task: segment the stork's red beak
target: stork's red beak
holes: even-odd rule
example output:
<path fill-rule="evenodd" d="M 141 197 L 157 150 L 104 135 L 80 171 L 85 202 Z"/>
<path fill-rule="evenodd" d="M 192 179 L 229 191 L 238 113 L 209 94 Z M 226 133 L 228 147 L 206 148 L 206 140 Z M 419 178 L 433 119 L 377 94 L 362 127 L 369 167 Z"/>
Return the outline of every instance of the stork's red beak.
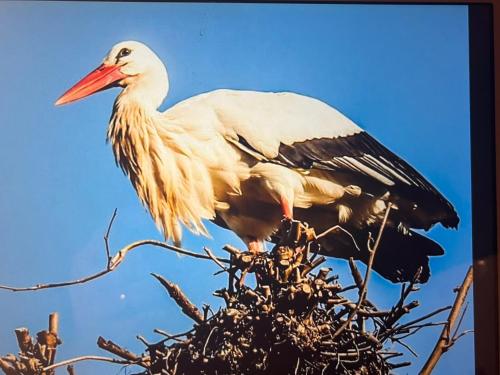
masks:
<path fill-rule="evenodd" d="M 109 88 L 112 84 L 126 77 L 126 75 L 121 72 L 118 65 L 105 65 L 103 64 L 83 78 L 59 98 L 55 103 L 55 105 L 62 105 L 81 99 L 99 91 Z"/>

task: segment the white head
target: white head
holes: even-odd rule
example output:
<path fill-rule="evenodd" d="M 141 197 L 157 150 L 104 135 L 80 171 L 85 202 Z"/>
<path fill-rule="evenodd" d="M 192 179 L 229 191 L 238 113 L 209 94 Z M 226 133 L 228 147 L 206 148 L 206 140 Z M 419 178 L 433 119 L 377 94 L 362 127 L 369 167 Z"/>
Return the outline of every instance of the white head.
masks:
<path fill-rule="evenodd" d="M 125 41 L 114 45 L 104 59 L 101 65 L 78 82 L 57 100 L 55 104 L 60 105 L 75 101 L 111 87 L 120 86 L 124 88 L 120 96 L 137 102 L 143 105 L 157 109 L 162 103 L 168 92 L 168 76 L 165 66 L 155 53 L 148 47 L 140 42 L 132 41 Z"/>

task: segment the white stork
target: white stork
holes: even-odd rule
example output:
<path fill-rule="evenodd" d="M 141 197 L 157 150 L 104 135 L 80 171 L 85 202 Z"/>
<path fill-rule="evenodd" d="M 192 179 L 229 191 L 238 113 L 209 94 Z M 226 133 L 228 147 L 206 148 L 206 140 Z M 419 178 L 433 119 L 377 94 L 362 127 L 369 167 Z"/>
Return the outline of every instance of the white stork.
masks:
<path fill-rule="evenodd" d="M 323 241 L 321 250 L 327 255 L 345 258 L 351 256 L 366 261 L 368 253 L 366 247 L 368 235 L 379 229 L 388 201 L 394 206 L 374 266 L 381 275 L 395 282 L 411 279 L 419 266 L 424 266 L 420 281 L 425 282 L 430 275 L 428 256 L 443 254 L 442 246 L 410 229 L 428 229 L 438 222 L 447 227 L 457 227 L 459 219 L 452 205 L 420 174 L 338 111 L 317 99 L 287 92 L 277 93 L 233 90 L 216 90 L 189 98 L 160 113 L 158 109 L 167 94 L 169 86 L 166 68 L 154 52 L 144 44 L 132 40 L 114 45 L 100 66 L 77 83 L 56 101 L 56 105 L 69 103 L 110 87 L 119 86 L 123 88 L 115 101 L 107 133 L 117 163 L 129 178 L 139 197 L 166 238 L 179 243 L 183 224 L 194 233 L 208 235 L 202 220 L 210 220 L 235 232 L 251 249 L 256 250 L 276 231 L 283 216 L 306 221 L 319 232 L 338 224 L 350 232 L 360 248 L 356 250 L 352 242 L 341 237 Z"/>

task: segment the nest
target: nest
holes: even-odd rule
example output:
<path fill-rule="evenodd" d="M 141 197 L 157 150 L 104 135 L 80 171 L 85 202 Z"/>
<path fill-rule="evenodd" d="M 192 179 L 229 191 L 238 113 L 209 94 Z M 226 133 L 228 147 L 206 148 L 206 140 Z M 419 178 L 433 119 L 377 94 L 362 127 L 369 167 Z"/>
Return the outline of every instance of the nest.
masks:
<path fill-rule="evenodd" d="M 410 362 L 392 363 L 390 359 L 403 354 L 385 349 L 388 345 L 413 332 L 416 322 L 398 325 L 399 319 L 418 305 L 417 301 L 405 304 L 408 295 L 417 289 L 414 282 L 403 286 L 401 298 L 390 311 L 380 311 L 366 297 L 366 282 L 370 272 L 363 279 L 353 259 L 349 262 L 354 284 L 343 288 L 336 275 L 331 275 L 331 268 L 318 268 L 326 259 L 318 254 L 318 244 L 313 230 L 298 222 L 284 222 L 280 235 L 281 241 L 271 252 L 257 253 L 243 252 L 229 246 L 224 248 L 231 256 L 229 267 L 225 266 L 207 250 L 212 259 L 228 274 L 228 287 L 213 293 L 224 300 L 225 306 L 214 314 L 207 305 L 203 314 L 192 304 L 177 286 L 158 275 L 154 275 L 164 286 L 186 314 L 197 322 L 190 332 L 173 336 L 160 331 L 167 338 L 155 344 L 148 344 L 149 367 L 144 374 L 300 374 L 389 374 L 393 368 L 408 366 Z M 345 294 L 353 294 L 353 290 L 358 290 L 358 301 L 351 301 Z M 247 286 L 244 280 L 253 278 L 248 274 L 254 274 L 255 287 Z M 414 279 L 418 280 L 418 272 Z"/>
<path fill-rule="evenodd" d="M 391 309 L 381 310 L 367 298 L 369 276 L 388 215 L 388 209 L 375 241 L 370 238 L 368 245 L 369 257 L 364 277 L 359 271 L 354 260 L 349 259 L 353 285 L 343 286 L 329 268 L 320 268 L 326 259 L 319 255 L 318 239 L 339 228 L 332 228 L 317 236 L 312 229 L 300 222 L 285 220 L 277 236 L 278 243 L 271 252 L 254 253 L 241 251 L 228 245 L 223 249 L 230 254 L 230 259 L 216 258 L 208 248 L 205 256 L 157 241 L 147 240 L 131 243 L 111 257 L 107 240 L 116 212 L 114 213 L 105 236 L 107 264 L 104 270 L 78 280 L 24 287 L 0 286 L 0 290 L 29 291 L 79 284 L 96 279 L 116 269 L 128 252 L 143 245 L 152 245 L 168 249 L 200 259 L 206 259 L 214 261 L 228 277 L 227 287 L 213 293 L 224 300 L 224 305 L 216 313 L 206 304 L 201 312 L 187 297 L 178 286 L 159 275 L 154 274 L 183 312 L 196 323 L 188 332 L 172 335 L 158 329 L 154 331 L 164 337 L 159 342 L 150 343 L 140 336 L 136 336 L 146 345 L 146 351 L 140 355 L 133 353 L 106 339 L 99 337 L 96 345 L 118 357 L 112 358 L 92 355 L 82 356 L 55 363 L 56 350 L 61 341 L 58 335 L 59 318 L 57 312 L 49 316 L 49 328 L 32 337 L 26 327 L 15 330 L 20 353 L 0 356 L 0 370 L 7 375 L 54 375 L 57 368 L 67 365 L 68 375 L 77 375 L 72 364 L 85 360 L 104 361 L 128 366 L 135 365 L 142 367 L 144 375 L 162 374 L 166 375 L 293 374 L 297 375 L 334 374 L 390 374 L 393 369 L 410 365 L 410 362 L 393 362 L 404 353 L 392 349 L 395 342 L 416 356 L 414 350 L 403 341 L 424 327 L 442 325 L 442 333 L 420 374 L 430 374 L 442 354 L 449 350 L 458 339 L 470 331 L 458 332 L 467 308 L 462 308 L 473 278 L 471 267 L 459 289 L 453 306 L 447 306 L 413 320 L 401 321 L 419 305 L 418 301 L 406 302 L 409 296 L 416 291 L 421 269 L 417 270 L 412 282 L 402 284 L 400 296 Z M 447 322 L 434 323 L 427 321 L 432 317 L 451 308 Z"/>

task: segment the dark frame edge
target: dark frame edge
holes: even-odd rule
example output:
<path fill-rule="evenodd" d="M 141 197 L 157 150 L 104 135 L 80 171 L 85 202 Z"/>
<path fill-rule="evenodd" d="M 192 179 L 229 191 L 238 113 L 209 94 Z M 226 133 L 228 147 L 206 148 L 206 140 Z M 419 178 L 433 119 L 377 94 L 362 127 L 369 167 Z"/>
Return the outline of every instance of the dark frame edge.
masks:
<path fill-rule="evenodd" d="M 480 375 L 499 374 L 499 342 L 498 273 L 497 238 L 499 231 L 497 217 L 500 212 L 497 199 L 500 195 L 499 185 L 497 181 L 496 165 L 500 165 L 500 156 L 495 148 L 495 143 L 499 144 L 499 131 L 495 131 L 495 101 L 494 90 L 495 86 L 493 57 L 493 6 L 489 4 L 475 4 L 468 7 L 469 23 L 470 98 L 472 182 L 472 192 L 473 208 L 472 213 L 473 225 L 474 299 L 475 353 L 476 374 Z"/>

